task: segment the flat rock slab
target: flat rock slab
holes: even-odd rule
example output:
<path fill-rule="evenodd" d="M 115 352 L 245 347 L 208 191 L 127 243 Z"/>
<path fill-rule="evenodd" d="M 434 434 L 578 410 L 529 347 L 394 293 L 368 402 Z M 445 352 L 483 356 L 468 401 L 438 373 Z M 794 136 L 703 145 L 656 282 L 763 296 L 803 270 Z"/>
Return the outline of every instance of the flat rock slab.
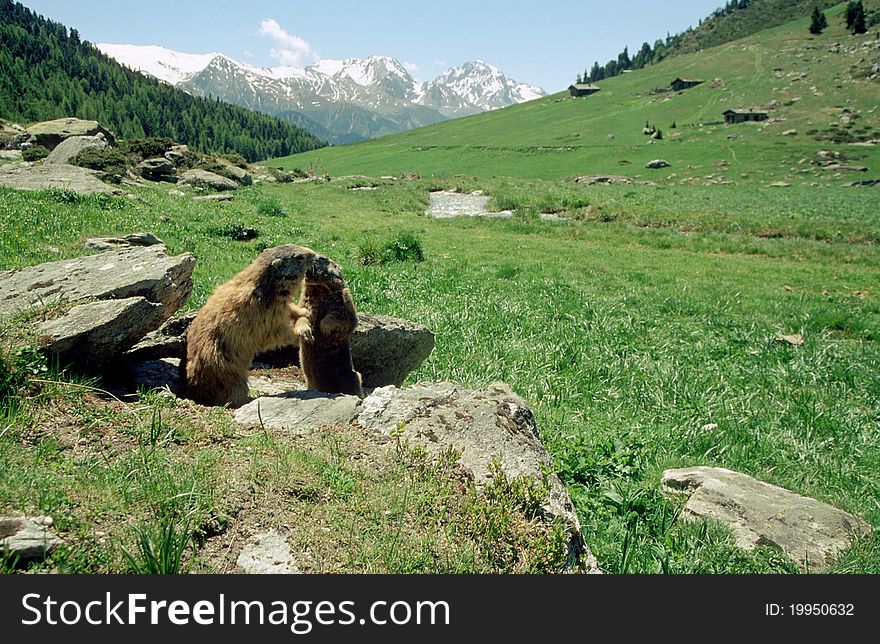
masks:
<path fill-rule="evenodd" d="M 57 359 L 62 367 L 71 366 L 77 370 L 93 372 L 112 361 L 120 354 L 134 345 L 143 335 L 159 326 L 164 319 L 163 306 L 140 296 L 118 300 L 106 300 L 75 306 L 62 317 L 41 323 L 37 327 L 41 349 L 44 353 Z"/>
<path fill-rule="evenodd" d="M 278 396 L 266 396 L 258 398 L 243 406 L 235 413 L 235 421 L 248 425 L 259 425 L 269 428 L 286 430 L 299 435 L 308 434 L 324 426 L 348 426 L 356 415 L 360 399 L 356 396 L 324 394 L 310 390 L 289 392 Z"/>
<path fill-rule="evenodd" d="M 300 572 L 291 554 L 289 545 L 283 536 L 274 529 L 266 533 L 254 536 L 242 550 L 237 560 L 237 564 L 246 574 L 299 574 Z"/>
<path fill-rule="evenodd" d="M 42 561 L 57 547 L 65 543 L 49 529 L 53 524 L 51 517 L 0 517 L 0 552 L 19 566 L 35 561 Z"/>
<path fill-rule="evenodd" d="M 122 190 L 107 184 L 99 179 L 100 174 L 96 171 L 85 168 L 59 163 L 55 164 L 49 163 L 34 165 L 20 163 L 0 166 L 0 186 L 28 191 L 36 191 L 54 188 L 72 191 L 84 195 L 98 194 L 117 195 L 125 194 Z"/>
<path fill-rule="evenodd" d="M 190 253 L 172 257 L 167 255 L 163 244 L 146 247 L 130 247 L 75 259 L 52 262 L 10 271 L 0 272 L 0 318 L 29 308 L 59 301 L 74 302 L 86 299 L 118 299 L 139 296 L 163 306 L 163 320 L 171 316 L 186 300 L 192 289 L 192 276 L 195 260 Z"/>
<path fill-rule="evenodd" d="M 32 143 L 43 146 L 51 150 L 68 138 L 78 136 L 93 136 L 102 134 L 107 142 L 111 144 L 115 143 L 114 134 L 93 120 L 85 120 L 72 117 L 67 117 L 48 121 L 34 123 L 26 129 Z"/>
<path fill-rule="evenodd" d="M 365 313 L 358 313 L 358 327 L 350 339 L 350 344 L 354 368 L 361 373 L 364 388 L 370 388 L 391 385 L 400 386 L 408 375 L 419 367 L 432 352 L 435 344 L 434 334 L 424 326 L 404 320 L 387 316 L 378 316 Z"/>
<path fill-rule="evenodd" d="M 126 352 L 125 357 L 132 361 L 146 361 L 169 357 L 182 358 L 186 351 L 186 335 L 188 328 L 198 311 L 189 311 L 185 314 L 176 315 L 169 319 L 159 328 L 143 337 L 136 345 Z"/>
<path fill-rule="evenodd" d="M 662 488 L 666 493 L 689 496 L 683 515 L 696 519 L 715 519 L 729 526 L 738 547 L 749 550 L 761 545 L 780 548 L 790 560 L 810 569 L 821 569 L 834 564 L 840 552 L 850 547 L 855 539 L 871 533 L 872 527 L 860 518 L 824 503 L 760 481 L 749 476 L 722 468 L 694 467 L 666 470 L 662 476 Z"/>
<path fill-rule="evenodd" d="M 513 215 L 512 211 L 504 211 L 490 212 L 487 207 L 491 197 L 481 194 L 470 194 L 447 191 L 436 191 L 429 194 L 429 203 L 426 213 L 429 217 L 440 218 L 471 217 L 509 217 Z"/>
<path fill-rule="evenodd" d="M 64 164 L 69 163 L 77 154 L 86 149 L 94 147 L 101 149 L 105 148 L 109 145 L 104 135 L 100 133 L 94 136 L 73 136 L 66 139 L 56 146 L 46 158 L 44 163 L 49 164 Z"/>
<path fill-rule="evenodd" d="M 232 180 L 222 176 L 205 170 L 197 169 L 193 169 L 183 173 L 180 177 L 179 183 L 185 185 L 190 185 L 194 187 L 209 188 L 220 191 L 233 191 L 239 189 L 239 184 Z"/>
<path fill-rule="evenodd" d="M 632 184 L 633 180 L 629 176 L 613 175 L 592 175 L 590 176 L 580 176 L 575 179 L 576 183 L 587 185 L 607 185 L 628 184 Z"/>

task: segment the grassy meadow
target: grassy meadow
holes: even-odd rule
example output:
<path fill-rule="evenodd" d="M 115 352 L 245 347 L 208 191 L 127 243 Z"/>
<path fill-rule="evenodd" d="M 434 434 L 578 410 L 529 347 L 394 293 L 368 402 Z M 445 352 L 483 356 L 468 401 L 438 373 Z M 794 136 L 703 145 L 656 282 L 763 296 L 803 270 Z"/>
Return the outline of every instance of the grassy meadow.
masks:
<path fill-rule="evenodd" d="M 426 323 L 437 335 L 436 351 L 409 380 L 453 380 L 472 387 L 503 379 L 534 405 L 541 435 L 575 501 L 588 543 L 607 572 L 794 572 L 775 551 L 740 552 L 720 526 L 676 523 L 680 506 L 657 491 L 662 468 L 700 464 L 732 468 L 859 514 L 880 527 L 880 324 L 878 220 L 869 191 L 846 188 L 772 190 L 739 187 L 581 186 L 571 183 L 509 179 L 377 180 L 373 191 L 351 191 L 365 180 L 340 178 L 327 182 L 259 186 L 239 191 L 233 204 L 204 204 L 151 188 L 138 191 L 139 200 L 2 191 L 0 205 L 2 269 L 79 255 L 84 237 L 147 229 L 165 240 L 171 252 L 197 255 L 193 307 L 267 246 L 296 241 L 326 253 L 342 264 L 359 309 Z M 231 570 L 228 553 L 217 552 L 217 535 L 249 521 L 287 527 L 319 571 L 553 571 L 553 540 L 519 515 L 499 535 L 468 532 L 475 497 L 462 499 L 447 469 L 425 471 L 416 458 L 397 455 L 389 468 L 374 465 L 382 456 L 363 438 L 336 431 L 305 441 L 235 427 L 228 414 L 146 394 L 136 406 L 106 401 L 82 387 L 99 383 L 50 384 L 31 365 L 26 399 L 6 408 L 0 439 L 6 465 L 0 475 L 0 508 L 51 514 L 73 540 L 50 564 L 66 570 L 131 570 L 121 549 L 135 550 L 140 531 L 155 530 L 160 517 L 186 517 L 200 547 L 186 558 L 194 570 Z M 434 220 L 422 215 L 431 189 L 472 190 L 479 187 L 518 210 L 513 218 Z M 369 251 L 406 233 L 420 239 L 425 260 L 361 265 Z M 859 543 L 834 570 L 841 572 L 880 572 L 880 542 L 874 536 Z M 439 519 L 439 499 L 467 504 L 454 522 Z M 244 243 L 225 236 L 236 225 L 255 226 L 260 237 Z M 550 204 L 571 222 L 544 222 L 536 214 Z M 520 544 L 517 558 L 493 551 L 492 544 Z M 804 336 L 801 348 L 776 340 L 780 333 Z M 21 332 L 14 320 L 3 327 L 6 345 Z M 772 235 L 763 234 L 762 208 L 772 214 Z M 31 363 L 9 354 L 19 373 Z M 524 507 L 514 494 L 510 508 Z"/>
<path fill-rule="evenodd" d="M 359 310 L 403 317 L 426 325 L 437 335 L 435 352 L 407 382 L 452 380 L 473 388 L 504 380 L 531 403 L 556 471 L 571 492 L 588 544 L 607 573 L 793 573 L 799 570 L 772 548 L 743 553 L 719 524 L 678 522 L 681 504 L 659 494 L 660 473 L 667 467 L 702 465 L 730 468 L 858 514 L 875 527 L 874 536 L 858 541 L 830 572 L 880 572 L 880 211 L 876 187 L 846 187 L 852 181 L 880 177 L 879 85 L 867 77 L 880 49 L 875 31 L 850 37 L 841 26 L 842 5 L 827 12 L 831 27 L 818 38 L 807 34 L 808 17 L 717 48 L 681 56 L 601 83 L 601 93 L 574 101 L 563 94 L 402 134 L 267 162 L 273 166 L 302 168 L 329 181 L 258 185 L 240 190 L 228 205 L 169 195 L 167 187 L 133 188 L 135 198 L 81 197 L 62 191 L 31 193 L 0 189 L 0 270 L 82 255 L 84 238 L 147 230 L 164 239 L 170 253 L 193 252 L 197 259 L 189 308 L 201 306 L 215 287 L 245 267 L 262 249 L 287 242 L 307 245 L 341 263 Z M 247 537 L 273 527 L 286 533 L 305 572 L 559 572 L 561 533 L 534 520 L 535 490 L 501 478 L 482 496 L 456 471 L 454 454 L 435 463 L 404 445 L 387 446 L 353 429 L 332 428 L 303 438 L 234 425 L 228 410 L 203 408 L 150 391 L 124 404 L 99 391 L 106 384 L 74 377 L 44 363 L 22 317 L 0 322 L 0 513 L 50 514 L 68 543 L 37 570 L 72 572 L 179 571 L 230 572 Z M 431 190 L 485 191 L 493 208 L 514 210 L 511 218 L 430 219 L 424 215 Z M 726 127 L 718 123 L 725 108 L 765 107 L 775 100 L 771 122 Z M 572 176 L 600 174 L 627 175 L 634 183 L 609 186 L 576 184 Z M 653 91 L 679 76 L 695 76 L 707 82 L 680 94 Z M 664 131 L 654 144 L 641 132 L 647 121 Z M 243 225 L 257 229 L 256 240 L 236 240 Z M 665 158 L 672 167 L 648 171 L 646 161 Z M 780 339 L 796 333 L 804 338 L 801 347 Z"/>

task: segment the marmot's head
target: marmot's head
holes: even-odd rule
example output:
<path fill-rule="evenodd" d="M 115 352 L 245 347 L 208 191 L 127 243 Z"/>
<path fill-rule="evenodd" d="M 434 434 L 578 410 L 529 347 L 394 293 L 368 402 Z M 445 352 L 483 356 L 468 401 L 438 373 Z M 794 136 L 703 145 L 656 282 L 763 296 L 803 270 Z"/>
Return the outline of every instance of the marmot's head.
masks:
<path fill-rule="evenodd" d="M 346 286 L 342 271 L 338 264 L 327 257 L 322 255 L 318 255 L 311 266 L 306 273 L 306 280 L 307 286 L 319 285 L 334 291 L 344 289 Z"/>
<path fill-rule="evenodd" d="M 256 261 L 260 269 L 256 290 L 258 296 L 265 306 L 271 306 L 277 298 L 288 298 L 300 284 L 315 260 L 317 254 L 309 248 L 293 245 L 283 245 L 264 250 Z"/>

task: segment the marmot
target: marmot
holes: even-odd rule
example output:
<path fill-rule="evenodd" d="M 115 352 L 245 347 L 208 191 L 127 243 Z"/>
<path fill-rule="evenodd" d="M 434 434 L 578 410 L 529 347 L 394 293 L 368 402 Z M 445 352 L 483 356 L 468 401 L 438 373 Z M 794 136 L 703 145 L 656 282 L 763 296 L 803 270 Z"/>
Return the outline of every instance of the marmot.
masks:
<path fill-rule="evenodd" d="M 302 285 L 306 273 L 317 255 L 310 249 L 293 245 L 284 245 L 265 250 L 250 266 L 217 288 L 193 320 L 188 330 L 186 354 L 180 365 L 182 394 L 203 405 L 223 405 L 240 406 L 248 401 L 247 376 L 256 353 L 313 338 L 307 311 L 293 304 L 291 300 Z"/>
<path fill-rule="evenodd" d="M 363 398 L 361 374 L 353 369 L 349 339 L 357 326 L 358 320 L 352 296 L 345 283 L 340 267 L 327 257 L 319 255 L 307 273 L 300 306 L 309 311 L 309 319 L 314 338 L 310 340 L 304 336 L 300 346 L 300 364 L 308 387 L 321 392 L 349 394 Z"/>

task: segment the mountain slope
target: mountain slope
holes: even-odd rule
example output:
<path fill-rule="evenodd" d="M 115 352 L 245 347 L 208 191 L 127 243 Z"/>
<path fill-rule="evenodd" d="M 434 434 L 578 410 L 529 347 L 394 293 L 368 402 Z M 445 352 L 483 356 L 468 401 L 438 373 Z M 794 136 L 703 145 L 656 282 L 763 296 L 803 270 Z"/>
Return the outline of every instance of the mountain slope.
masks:
<path fill-rule="evenodd" d="M 509 79 L 498 69 L 481 61 L 473 61 L 451 70 L 429 83 L 418 83 L 398 60 L 381 55 L 362 59 L 324 60 L 303 69 L 291 67 L 259 68 L 241 63 L 221 54 L 192 55 L 152 46 L 98 44 L 99 49 L 135 70 L 143 71 L 197 96 L 214 97 L 233 104 L 286 118 L 295 123 L 319 123 L 316 134 L 325 135 L 334 143 L 346 143 L 432 124 L 446 119 L 498 108 L 543 96 L 544 92 L 538 87 Z"/>
<path fill-rule="evenodd" d="M 63 25 L 44 19 L 20 4 L 7 0 L 0 0 L 0 117 L 25 122 L 72 116 L 101 121 L 122 137 L 166 136 L 204 152 L 237 151 L 250 161 L 320 147 L 325 144 L 309 133 L 287 122 L 230 105 L 198 98 L 123 67 L 80 39 L 76 30 L 68 31 Z"/>
<path fill-rule="evenodd" d="M 420 172 L 423 176 L 442 175 L 506 176 L 551 178 L 602 173 L 669 181 L 724 181 L 766 184 L 778 181 L 803 183 L 846 182 L 880 175 L 880 146 L 864 144 L 880 137 L 880 83 L 872 69 L 880 60 L 880 42 L 872 32 L 863 36 L 849 36 L 842 24 L 842 5 L 828 12 L 830 27 L 818 38 L 808 34 L 809 16 L 723 46 L 673 58 L 626 75 L 600 82 L 601 92 L 585 98 L 571 100 L 566 93 L 358 145 L 304 154 L 279 161 L 290 166 L 302 166 L 318 157 L 330 173 L 380 175 Z M 722 124 L 725 109 L 759 107 L 770 110 L 770 121 L 729 126 Z M 868 173 L 817 165 L 819 149 L 829 149 L 847 160 L 838 165 L 868 168 Z M 707 82 L 685 92 L 658 91 L 678 76 L 701 78 Z M 648 121 L 663 131 L 663 140 L 655 142 L 641 132 Z M 669 161 L 673 167 L 663 170 L 646 170 L 646 162 L 659 158 Z M 880 1 L 869 0 L 865 6 L 876 10 Z"/>

